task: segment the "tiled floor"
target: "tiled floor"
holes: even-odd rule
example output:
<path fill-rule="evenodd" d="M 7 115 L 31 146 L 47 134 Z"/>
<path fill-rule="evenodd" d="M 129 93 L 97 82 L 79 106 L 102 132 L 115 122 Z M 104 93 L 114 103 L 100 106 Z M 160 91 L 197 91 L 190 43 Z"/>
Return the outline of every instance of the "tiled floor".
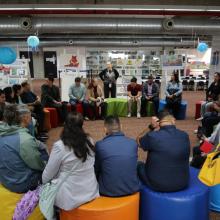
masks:
<path fill-rule="evenodd" d="M 192 133 L 198 127 L 199 123 L 194 119 L 195 109 L 195 102 L 199 100 L 203 100 L 205 96 L 205 92 L 197 91 L 188 91 L 183 93 L 183 99 L 187 100 L 188 104 L 187 111 L 187 116 L 186 120 L 176 122 L 178 128 L 184 130 L 189 134 L 192 147 L 196 145 L 197 141 L 195 134 Z M 136 138 L 139 133 L 149 124 L 150 118 L 143 118 L 139 119 L 135 118 L 121 118 L 122 128 L 125 134 L 132 138 Z M 85 122 L 84 129 L 91 135 L 94 140 L 100 140 L 104 135 L 103 125 L 103 121 L 89 121 Z M 47 144 L 50 150 L 52 145 L 59 138 L 60 133 L 62 130 L 62 128 L 52 129 L 49 133 L 50 137 Z M 33 84 L 34 90 L 39 94 L 39 89 L 42 81 L 35 81 Z M 220 215 L 211 212 L 210 216 L 210 220 L 220 220 Z M 139 151 L 139 159 L 144 160 L 145 156 L 144 152 Z"/>

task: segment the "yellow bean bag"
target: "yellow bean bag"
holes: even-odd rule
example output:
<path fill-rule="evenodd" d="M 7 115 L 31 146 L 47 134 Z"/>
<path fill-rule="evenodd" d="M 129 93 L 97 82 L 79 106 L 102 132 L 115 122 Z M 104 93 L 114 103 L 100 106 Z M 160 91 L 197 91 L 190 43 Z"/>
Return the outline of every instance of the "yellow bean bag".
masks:
<path fill-rule="evenodd" d="M 22 198 L 23 194 L 20 194 L 11 192 L 4 187 L 0 184 L 0 220 L 12 220 L 12 219 L 16 205 L 20 200 Z M 37 207 L 28 219 L 29 220 L 44 220 L 44 218 L 39 209 L 39 207 Z"/>
<path fill-rule="evenodd" d="M 71 211 L 67 211 L 61 210 L 60 215 L 60 219 L 63 220 L 138 220 L 139 218 L 139 193 L 130 196 L 114 198 L 106 197 L 100 197 Z"/>

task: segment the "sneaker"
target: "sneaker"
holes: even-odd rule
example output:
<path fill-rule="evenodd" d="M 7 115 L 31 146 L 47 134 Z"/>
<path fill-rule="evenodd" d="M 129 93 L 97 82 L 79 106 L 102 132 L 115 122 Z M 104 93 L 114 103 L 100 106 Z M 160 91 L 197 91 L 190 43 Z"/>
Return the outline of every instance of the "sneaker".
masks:
<path fill-rule="evenodd" d="M 86 121 L 89 121 L 89 118 L 88 117 L 84 117 L 85 122 Z"/>
<path fill-rule="evenodd" d="M 140 113 L 137 113 L 137 118 L 140 119 L 141 117 Z"/>
<path fill-rule="evenodd" d="M 194 134 L 197 134 L 198 132 L 198 130 L 194 130 Z"/>
<path fill-rule="evenodd" d="M 130 114 L 129 112 L 127 117 L 130 118 L 131 116 L 131 112 Z"/>

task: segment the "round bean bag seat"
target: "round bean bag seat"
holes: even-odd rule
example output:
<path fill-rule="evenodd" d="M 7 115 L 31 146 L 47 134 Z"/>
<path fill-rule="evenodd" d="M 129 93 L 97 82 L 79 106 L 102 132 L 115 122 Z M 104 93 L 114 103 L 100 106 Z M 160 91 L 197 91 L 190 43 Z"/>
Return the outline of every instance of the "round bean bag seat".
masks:
<path fill-rule="evenodd" d="M 1 185 L 0 186 L 0 219 L 3 220 L 12 220 L 12 219 L 16 205 L 21 199 L 23 195 L 24 194 L 20 194 L 12 192 L 11 192 Z M 44 218 L 40 211 L 39 207 L 37 206 L 34 211 L 29 217 L 27 220 L 44 220 Z"/>
<path fill-rule="evenodd" d="M 197 103 L 196 101 L 195 114 L 195 119 L 197 119 L 201 117 L 201 107 L 204 102 L 205 101 L 198 101 Z"/>
<path fill-rule="evenodd" d="M 46 110 L 50 112 L 50 120 L 51 128 L 56 128 L 58 125 L 58 114 L 56 108 L 52 108 L 46 107 L 48 108 L 43 108 Z"/>
<path fill-rule="evenodd" d="M 187 102 L 188 101 L 182 100 L 181 103 L 179 111 L 175 116 L 177 120 L 184 120 L 186 118 Z M 167 102 L 166 104 L 166 100 L 160 100 L 159 107 L 159 111 L 163 111 L 166 106 Z"/>
<path fill-rule="evenodd" d="M 214 186 L 210 188 L 210 208 L 211 210 L 216 212 L 220 212 L 220 184 L 215 186 Z"/>
<path fill-rule="evenodd" d="M 177 192 L 167 193 L 157 192 L 153 191 L 145 186 L 142 186 L 140 193 L 141 197 L 140 204 L 140 220 L 209 220 L 209 188 L 200 182 L 198 178 L 198 170 L 191 168 L 190 171 L 190 180 L 188 188 L 184 190 Z"/>
<path fill-rule="evenodd" d="M 119 116 L 120 117 L 127 117 L 128 111 L 128 100 L 125 98 L 109 98 L 105 99 L 105 101 L 107 106 L 106 111 L 106 116 L 115 115 Z"/>
<path fill-rule="evenodd" d="M 71 211 L 67 211 L 61 210 L 60 217 L 61 220 L 138 220 L 139 218 L 139 193 L 129 196 L 116 198 L 104 197 L 100 197 Z"/>

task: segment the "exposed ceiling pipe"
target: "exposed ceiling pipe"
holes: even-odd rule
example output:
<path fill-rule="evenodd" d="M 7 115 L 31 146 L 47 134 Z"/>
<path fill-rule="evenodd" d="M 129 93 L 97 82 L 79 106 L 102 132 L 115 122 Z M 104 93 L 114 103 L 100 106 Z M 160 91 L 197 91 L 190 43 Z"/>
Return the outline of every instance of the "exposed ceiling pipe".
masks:
<path fill-rule="evenodd" d="M 111 39 L 113 40 L 108 39 L 104 40 L 100 39 L 76 39 L 69 41 L 65 40 L 55 41 L 41 41 L 40 46 L 41 47 L 49 47 L 70 46 L 78 46 L 99 47 L 143 47 L 162 46 L 167 47 L 171 46 L 188 47 L 194 47 L 195 43 L 194 41 L 182 41 L 154 40 L 138 40 L 140 39 L 132 40 L 128 40 L 124 39 L 123 40 Z M 3 41 L 1 44 L 14 47 L 27 47 L 27 43 L 25 42 L 20 42 Z"/>
<path fill-rule="evenodd" d="M 63 18 L 55 17 L 35 17 L 31 18 L 9 17 L 0 17 L 0 31 L 1 35 L 14 34 L 38 34 L 36 33 L 43 34 L 49 33 L 52 34 L 58 34 L 62 33 L 71 34 L 71 33 L 80 34 L 84 33 L 87 34 L 102 34 L 106 33 L 111 34 L 176 34 L 187 34 L 191 35 L 194 33 L 200 34 L 209 35 L 215 34 L 220 32 L 220 20 L 200 19 L 184 19 L 176 18 L 171 21 L 157 18 L 154 19 L 146 18 L 85 18 L 61 17 Z"/>

